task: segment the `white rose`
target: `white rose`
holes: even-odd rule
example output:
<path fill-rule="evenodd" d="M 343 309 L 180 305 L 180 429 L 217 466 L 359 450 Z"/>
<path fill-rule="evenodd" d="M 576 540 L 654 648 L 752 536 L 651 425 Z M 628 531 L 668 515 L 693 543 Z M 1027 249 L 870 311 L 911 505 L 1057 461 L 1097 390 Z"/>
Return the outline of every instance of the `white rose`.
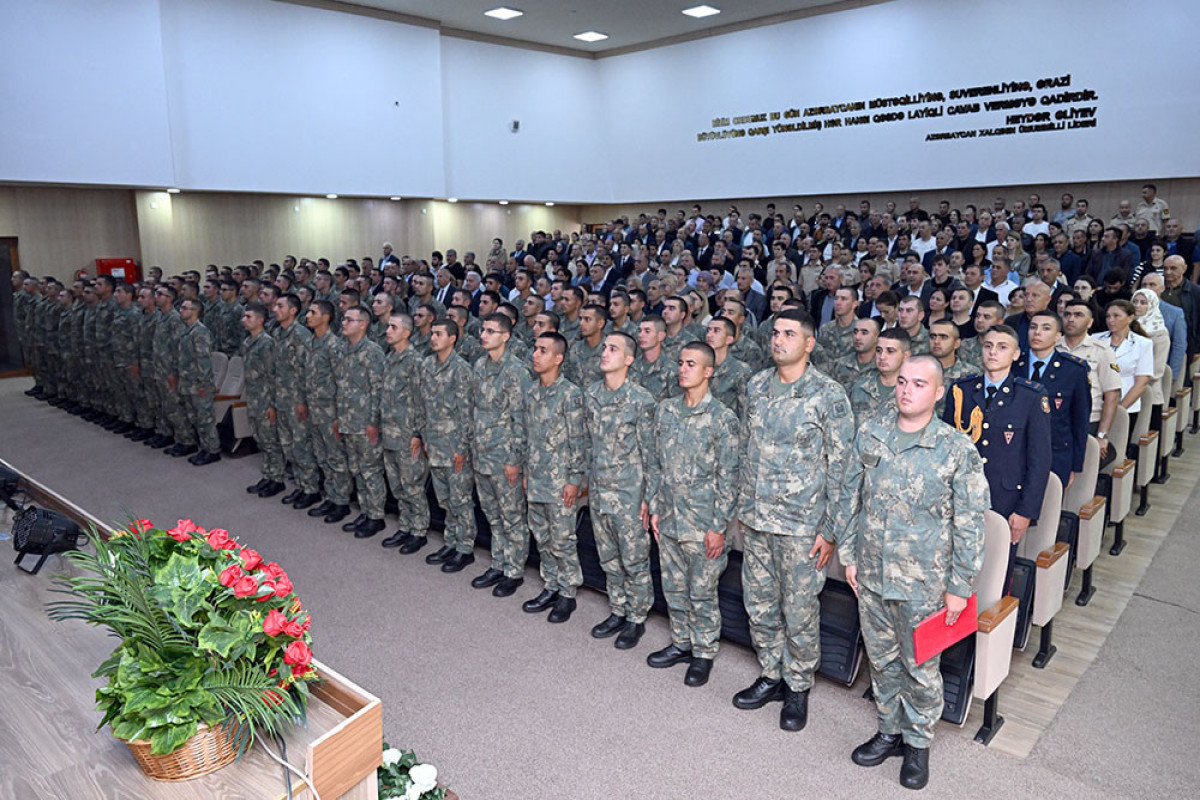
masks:
<path fill-rule="evenodd" d="M 391 748 L 384 751 L 382 755 L 382 762 L 384 766 L 392 766 L 398 763 L 401 757 L 401 752 L 395 748 Z"/>
<path fill-rule="evenodd" d="M 437 787 L 437 771 L 435 766 L 430 764 L 420 764 L 412 767 L 409 771 L 409 776 L 413 783 L 414 787 L 418 789 L 420 794 L 431 790 Z"/>
<path fill-rule="evenodd" d="M 410 784 L 410 785 L 402 798 L 397 798 L 397 800 L 419 800 L 421 791 L 415 784 Z"/>

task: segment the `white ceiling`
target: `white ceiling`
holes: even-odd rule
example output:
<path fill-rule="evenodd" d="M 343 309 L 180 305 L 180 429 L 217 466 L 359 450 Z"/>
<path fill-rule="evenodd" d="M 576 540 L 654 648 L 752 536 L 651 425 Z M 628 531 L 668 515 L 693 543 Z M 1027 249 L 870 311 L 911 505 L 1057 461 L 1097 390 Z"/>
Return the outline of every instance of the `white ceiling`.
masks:
<path fill-rule="evenodd" d="M 870 4 L 885 0 L 340 0 L 344 3 L 393 12 L 435 23 L 442 28 L 488 37 L 504 38 L 535 46 L 571 50 L 583 54 L 603 55 L 611 52 L 657 46 L 758 24 L 770 24 L 813 13 L 819 7 L 828 6 L 827 11 Z M 522 16 L 508 22 L 486 17 L 483 12 L 502 5 L 525 12 Z M 722 13 L 702 19 L 682 15 L 682 9 L 705 4 L 721 9 Z M 608 34 L 608 40 L 590 44 L 572 38 L 575 33 L 596 31 Z"/>

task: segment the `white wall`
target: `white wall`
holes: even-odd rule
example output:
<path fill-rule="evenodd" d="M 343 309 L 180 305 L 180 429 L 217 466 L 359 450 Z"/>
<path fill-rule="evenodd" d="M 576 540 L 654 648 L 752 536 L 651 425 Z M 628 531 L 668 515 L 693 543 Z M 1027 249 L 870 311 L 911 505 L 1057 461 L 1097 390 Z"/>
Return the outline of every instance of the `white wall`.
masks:
<path fill-rule="evenodd" d="M 939 0 L 896 1 L 598 61 L 614 166 L 621 170 L 615 194 L 623 201 L 905 190 L 940 187 L 1200 175 L 1200 150 L 1190 146 L 1190 134 L 1200 123 L 1200 98 L 1194 78 L 1200 71 L 1193 38 L 1200 25 L 1200 5 L 1190 0 L 1147 0 L 1138 4 L 1109 0 L 1082 4 L 1011 0 L 1000 6 L 979 2 L 950 3 Z M 698 143 L 695 134 L 711 129 L 712 118 L 1007 81 L 1031 80 L 1070 72 L 1075 88 L 1094 88 L 1099 94 L 1098 128 L 983 139 L 925 142 L 926 133 L 1004 124 L 1005 112 L 964 120 L 951 117 Z M 641 98 L 637 115 L 621 112 L 632 92 Z M 632 157 L 638 169 L 626 169 Z"/>
<path fill-rule="evenodd" d="M 166 95 L 159 38 L 159 8 L 157 0 L 56 0 L 52 1 L 0 0 L 0 29 L 3 42 L 0 71 L 0 180 L 140 185 L 168 185 L 173 178 L 167 126 Z"/>
<path fill-rule="evenodd" d="M 611 197 L 611 174 L 604 162 L 607 122 L 601 113 L 595 61 L 447 37 L 442 39 L 442 84 L 445 134 L 447 195 L 468 198 L 571 202 L 583 202 L 595 197 Z M 520 131 L 514 134 L 510 129 L 512 120 L 520 121 Z"/>
<path fill-rule="evenodd" d="M 180 187 L 239 191 L 437 196 L 444 191 L 439 36 L 435 30 L 350 14 L 266 0 L 163 0 L 163 38 L 177 182 Z"/>

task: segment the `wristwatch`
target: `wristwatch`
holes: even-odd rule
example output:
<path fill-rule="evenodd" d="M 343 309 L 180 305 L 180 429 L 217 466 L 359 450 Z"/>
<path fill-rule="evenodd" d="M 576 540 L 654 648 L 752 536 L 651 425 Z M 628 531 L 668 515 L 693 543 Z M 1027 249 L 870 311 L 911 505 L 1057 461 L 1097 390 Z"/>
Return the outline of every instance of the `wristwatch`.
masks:
<path fill-rule="evenodd" d="M 1103 440 L 1107 438 L 1107 433 L 1101 431 L 1096 434 L 1096 435 L 1099 440 Z"/>

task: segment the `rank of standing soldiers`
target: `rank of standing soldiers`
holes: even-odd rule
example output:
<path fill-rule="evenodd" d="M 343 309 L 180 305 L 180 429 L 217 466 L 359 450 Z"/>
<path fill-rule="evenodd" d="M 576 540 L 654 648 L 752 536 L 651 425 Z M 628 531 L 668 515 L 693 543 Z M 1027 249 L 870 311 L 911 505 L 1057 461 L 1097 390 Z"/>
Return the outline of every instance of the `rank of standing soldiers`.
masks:
<path fill-rule="evenodd" d="M 637 645 L 653 598 L 649 567 L 653 531 L 671 614 L 671 644 L 647 658 L 655 668 L 689 662 L 688 686 L 706 683 L 722 623 L 715 590 L 730 547 L 742 539 L 744 599 L 762 675 L 733 701 L 745 710 L 783 699 L 780 727 L 799 731 L 807 720 L 807 696 L 820 655 L 817 596 L 824 582 L 824 565 L 851 523 L 843 483 L 862 479 L 847 468 L 855 431 L 846 391 L 874 370 L 840 320 L 818 339 L 800 301 L 773 294 L 770 317 L 756 321 L 733 291 L 724 310 L 701 325 L 687 296 L 666 297 L 660 317 L 620 287 L 605 294 L 570 285 L 528 304 L 531 280 L 510 291 L 494 273 L 496 288 L 460 289 L 406 266 L 371 279 L 289 259 L 279 277 L 245 267 L 200 281 L 198 273 L 130 286 L 105 276 L 68 286 L 18 275 L 14 302 L 22 352 L 36 379 L 30 394 L 119 434 L 203 466 L 220 458 L 214 407 L 213 353 L 242 357 L 245 384 L 242 393 L 262 462 L 262 479 L 246 491 L 265 499 L 281 493 L 290 474 L 295 489 L 281 501 L 333 525 L 348 517 L 353 494 L 362 513 L 341 528 L 364 540 L 384 530 L 385 497 L 396 498 L 400 528 L 381 543 L 410 555 L 428 544 L 427 480 L 446 513 L 444 544 L 424 560 L 454 573 L 474 562 L 474 489 L 492 532 L 491 566 L 470 583 L 505 598 L 522 585 L 531 534 L 540 548 L 542 591 L 521 606 L 558 624 L 571 618 L 581 577 L 575 518 L 586 497 L 607 582 L 611 615 L 591 629 L 595 638 L 615 636 L 618 649 Z M 857 414 L 874 436 L 897 406 L 882 399 Z M 837 365 L 854 363 L 847 378 Z"/>

